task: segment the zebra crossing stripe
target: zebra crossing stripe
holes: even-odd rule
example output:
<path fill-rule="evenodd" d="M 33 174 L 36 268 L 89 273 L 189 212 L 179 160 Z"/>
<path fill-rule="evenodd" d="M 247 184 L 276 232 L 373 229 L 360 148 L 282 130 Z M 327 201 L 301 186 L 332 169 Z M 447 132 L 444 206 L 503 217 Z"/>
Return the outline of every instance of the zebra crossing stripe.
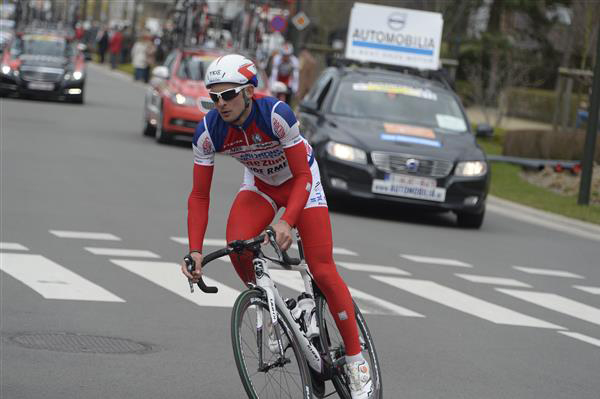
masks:
<path fill-rule="evenodd" d="M 512 310 L 483 300 L 439 284 L 432 281 L 373 275 L 372 278 L 395 287 L 468 314 L 497 324 L 517 326 L 557 329 L 564 329 L 564 328 L 554 324 L 522 314 Z"/>
<path fill-rule="evenodd" d="M 566 331 L 558 331 L 558 333 L 571 337 L 596 346 L 600 347 L 600 339 L 598 339 L 582 334 L 574 332 Z"/>
<path fill-rule="evenodd" d="M 382 273 L 408 276 L 412 275 L 410 273 L 395 267 L 378 265 L 357 263 L 347 262 L 336 262 L 336 265 L 341 266 L 349 270 L 366 272 L 371 273 Z"/>
<path fill-rule="evenodd" d="M 508 289 L 496 288 L 496 290 L 503 293 L 557 312 L 595 324 L 600 325 L 600 309 L 584 304 L 556 294 L 551 293 L 527 291 Z"/>
<path fill-rule="evenodd" d="M 357 303 L 362 313 L 368 314 L 389 315 L 411 317 L 426 317 L 418 313 L 377 297 L 351 287 L 348 287 L 353 298 Z M 289 288 L 300 293 L 304 291 L 304 283 L 301 276 L 298 272 L 288 271 L 284 270 L 270 269 L 269 273 L 272 279 L 275 283 Z"/>
<path fill-rule="evenodd" d="M 8 250 L 23 251 L 27 251 L 30 250 L 26 247 L 18 243 L 6 242 L 0 242 L 0 250 Z"/>
<path fill-rule="evenodd" d="M 514 269 L 530 274 L 539 275 L 559 277 L 572 278 L 583 279 L 584 277 L 567 271 L 551 269 L 534 268 L 528 267 L 517 266 L 513 266 Z"/>
<path fill-rule="evenodd" d="M 525 283 L 514 279 L 508 278 L 504 278 L 485 276 L 466 274 L 455 273 L 455 276 L 462 278 L 475 283 L 478 283 L 494 285 L 508 286 L 526 288 L 531 288 L 531 285 Z"/>
<path fill-rule="evenodd" d="M 577 285 L 573 285 L 574 288 L 587 292 L 591 294 L 600 295 L 600 287 L 586 286 Z"/>
<path fill-rule="evenodd" d="M 181 273 L 179 264 L 170 262 L 145 261 L 118 259 L 110 259 L 110 262 L 128 271 L 144 278 L 163 288 L 164 288 L 200 306 L 223 307 L 232 307 L 240 291 L 227 286 L 218 281 L 205 276 L 202 278 L 208 286 L 218 286 L 219 292 L 215 294 L 205 294 L 195 287 L 195 292 L 191 294 L 188 282 Z"/>
<path fill-rule="evenodd" d="M 43 256 L 34 254 L 22 254 L 0 253 L 0 266 L 1 270 L 33 289 L 45 298 L 50 299 L 110 302 L 125 302 L 124 300 L 96 284 Z"/>
<path fill-rule="evenodd" d="M 161 257 L 157 254 L 147 250 L 119 249 L 121 248 L 105 248 L 89 247 L 85 247 L 85 249 L 95 255 L 113 256 L 120 257 L 129 257 L 152 258 L 159 258 Z"/>
<path fill-rule="evenodd" d="M 416 255 L 400 254 L 400 256 L 406 259 L 410 260 L 414 262 L 421 263 L 432 264 L 445 266 L 468 267 L 473 267 L 470 264 L 460 261 L 452 259 L 431 257 L 428 257 Z"/>
<path fill-rule="evenodd" d="M 86 239 L 95 240 L 120 241 L 121 241 L 121 238 L 109 233 L 83 232 L 75 231 L 53 230 L 49 230 L 50 233 L 60 238 Z"/>

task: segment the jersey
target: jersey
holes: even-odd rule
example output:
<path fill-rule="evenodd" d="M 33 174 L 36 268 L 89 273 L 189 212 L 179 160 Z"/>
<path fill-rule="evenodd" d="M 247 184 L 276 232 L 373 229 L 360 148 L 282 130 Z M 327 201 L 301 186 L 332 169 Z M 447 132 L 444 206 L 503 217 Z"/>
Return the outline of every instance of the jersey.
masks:
<path fill-rule="evenodd" d="M 255 178 L 257 185 L 264 185 L 276 192 L 288 192 L 288 199 L 284 205 L 286 209 L 281 218 L 291 226 L 295 225 L 313 190 L 312 164 L 316 165 L 312 148 L 306 140 L 300 135 L 299 124 L 291 108 L 285 103 L 271 97 L 253 98 L 251 112 L 241 126 L 235 126 L 224 121 L 216 109 L 211 110 L 198 125 L 192 142 L 194 157 L 194 184 L 188 200 L 188 231 L 190 250 L 201 251 L 203 239 L 208 220 L 209 195 L 212 178 L 215 154 L 222 153 L 233 157 L 245 166 L 245 176 L 249 174 Z M 316 201 L 318 205 L 326 206 L 322 200 Z"/>
<path fill-rule="evenodd" d="M 298 91 L 299 83 L 299 63 L 298 58 L 292 55 L 288 57 L 288 61 L 284 63 L 284 59 L 281 54 L 277 54 L 273 59 L 271 75 L 271 86 L 277 81 L 280 81 L 290 88 L 294 93 Z"/>
<path fill-rule="evenodd" d="M 253 100 L 253 105 L 251 113 L 242 126 L 236 126 L 223 121 L 216 109 L 211 110 L 197 126 L 193 142 L 194 162 L 199 165 L 209 166 L 214 164 L 215 153 L 222 153 L 232 156 L 245 166 L 250 173 L 267 184 L 274 186 L 280 185 L 291 178 L 292 174 L 284 149 L 303 143 L 306 149 L 310 167 L 314 161 L 314 154 L 310 145 L 300 134 L 299 125 L 293 112 L 287 104 L 269 96 Z"/>

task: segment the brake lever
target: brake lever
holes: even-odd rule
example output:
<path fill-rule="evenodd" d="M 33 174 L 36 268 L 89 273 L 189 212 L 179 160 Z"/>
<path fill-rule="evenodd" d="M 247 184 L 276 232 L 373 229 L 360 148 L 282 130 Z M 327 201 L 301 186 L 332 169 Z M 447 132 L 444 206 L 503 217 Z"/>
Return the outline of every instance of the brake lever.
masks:
<path fill-rule="evenodd" d="M 194 270 L 195 272 L 195 262 L 191 256 L 187 255 L 183 257 L 186 264 L 186 267 L 187 271 L 191 274 Z M 194 293 L 194 284 L 192 281 L 192 279 L 188 278 L 188 281 L 191 293 Z"/>

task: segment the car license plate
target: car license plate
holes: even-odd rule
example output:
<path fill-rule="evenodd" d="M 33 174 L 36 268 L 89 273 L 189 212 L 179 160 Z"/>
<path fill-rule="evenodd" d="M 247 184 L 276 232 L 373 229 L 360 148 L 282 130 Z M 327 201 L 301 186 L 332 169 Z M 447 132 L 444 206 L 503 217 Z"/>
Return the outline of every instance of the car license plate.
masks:
<path fill-rule="evenodd" d="M 28 88 L 32 90 L 52 91 L 54 89 L 54 85 L 53 83 L 45 82 L 29 82 L 28 84 Z"/>
<path fill-rule="evenodd" d="M 379 179 L 374 179 L 372 185 L 372 193 L 389 195 L 401 197 L 420 199 L 439 202 L 445 202 L 446 188 L 437 187 L 435 179 L 426 178 L 414 176 L 395 174 L 388 174 L 383 180 Z"/>

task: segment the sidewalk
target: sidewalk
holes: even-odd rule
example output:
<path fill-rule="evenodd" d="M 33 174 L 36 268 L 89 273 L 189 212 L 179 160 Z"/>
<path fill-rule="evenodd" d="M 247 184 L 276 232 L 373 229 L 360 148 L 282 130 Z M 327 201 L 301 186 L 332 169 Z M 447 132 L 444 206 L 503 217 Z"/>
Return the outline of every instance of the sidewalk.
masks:
<path fill-rule="evenodd" d="M 498 127 L 508 130 L 533 129 L 534 130 L 552 130 L 552 125 L 550 124 L 524 119 L 514 117 L 504 116 L 499 126 Z M 475 124 L 482 123 L 486 123 L 484 112 L 484 108 L 477 106 L 466 108 L 466 112 L 470 122 Z M 497 110 L 488 108 L 487 111 L 491 124 L 495 123 L 497 114 Z"/>

